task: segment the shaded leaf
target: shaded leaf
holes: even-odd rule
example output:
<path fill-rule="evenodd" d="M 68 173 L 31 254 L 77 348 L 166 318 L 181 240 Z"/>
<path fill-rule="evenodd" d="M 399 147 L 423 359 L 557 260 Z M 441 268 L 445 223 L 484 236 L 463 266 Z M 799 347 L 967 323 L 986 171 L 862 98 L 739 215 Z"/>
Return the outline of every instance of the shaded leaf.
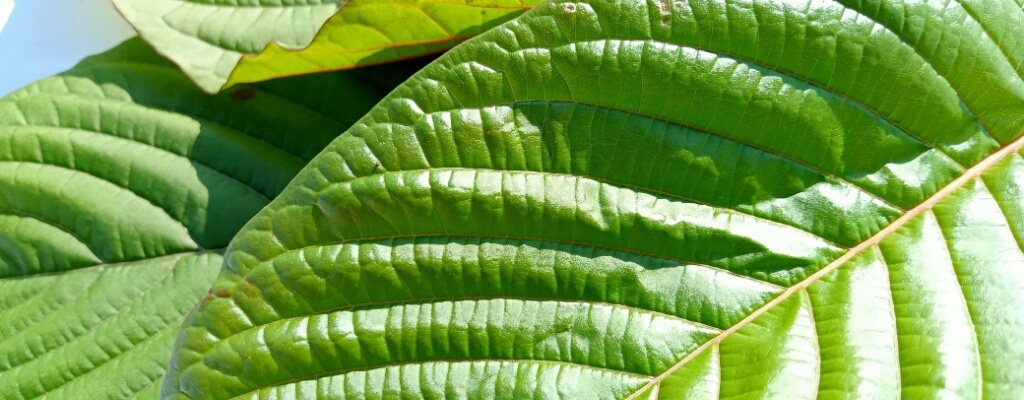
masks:
<path fill-rule="evenodd" d="M 174 338 L 184 315 L 206 294 L 208 289 L 221 264 L 223 249 L 245 222 L 267 204 L 314 155 L 420 64 L 413 63 L 340 74 L 328 74 L 248 86 L 214 97 L 199 91 L 174 65 L 158 56 L 141 40 L 133 39 L 103 54 L 87 59 L 66 73 L 37 82 L 0 99 L 0 399 L 156 397 Z"/>

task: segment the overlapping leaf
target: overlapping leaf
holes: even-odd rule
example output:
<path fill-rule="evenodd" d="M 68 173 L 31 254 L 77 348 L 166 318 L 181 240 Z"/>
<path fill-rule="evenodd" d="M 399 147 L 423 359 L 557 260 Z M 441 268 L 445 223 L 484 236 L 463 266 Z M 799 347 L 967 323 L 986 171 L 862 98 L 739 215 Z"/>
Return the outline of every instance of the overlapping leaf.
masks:
<path fill-rule="evenodd" d="M 240 82 L 254 82 L 279 77 L 329 70 L 337 70 L 387 62 L 438 52 L 515 16 L 536 4 L 539 0 L 338 0 L 237 1 L 233 0 L 197 1 L 193 0 L 113 0 L 118 8 L 143 37 L 176 63 L 206 91 L 213 92 Z"/>
<path fill-rule="evenodd" d="M 245 87 L 213 98 L 198 90 L 174 65 L 158 56 L 142 40 L 131 40 L 108 52 L 88 59 L 66 73 L 37 82 L 0 100 L 0 398 L 7 400 L 38 398 L 73 399 L 155 398 L 182 318 L 205 295 L 222 262 L 223 248 L 243 224 L 269 202 L 313 156 L 419 65 L 394 65 L 387 68 L 286 80 Z"/>
<path fill-rule="evenodd" d="M 1024 128 L 1024 9 L 1014 0 L 908 1 L 766 1 L 726 0 L 687 2 L 590 0 L 550 2 L 451 51 L 407 82 L 320 154 L 273 203 L 250 222 L 232 243 L 214 290 L 225 295 L 204 301 L 185 326 L 162 392 L 170 399 L 287 398 L 347 399 L 386 398 L 700 399 L 705 398 L 1019 398 L 1024 396 L 1024 254 L 1024 160 L 1020 153 Z"/>

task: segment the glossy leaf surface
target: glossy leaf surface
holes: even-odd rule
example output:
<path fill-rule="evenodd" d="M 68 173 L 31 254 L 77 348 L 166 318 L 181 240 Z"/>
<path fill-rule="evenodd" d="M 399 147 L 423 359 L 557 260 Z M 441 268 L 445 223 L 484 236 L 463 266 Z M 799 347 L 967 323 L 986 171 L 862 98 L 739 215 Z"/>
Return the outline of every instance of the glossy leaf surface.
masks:
<path fill-rule="evenodd" d="M 186 324 L 162 392 L 169 399 L 355 399 L 418 398 L 654 399 L 1021 398 L 1024 394 L 1024 252 L 1024 138 L 1024 27 L 1020 3 L 1012 0 L 913 1 L 616 1 L 551 2 L 457 47 L 405 83 L 319 155 L 274 202 L 251 221 L 233 241 L 214 289 L 226 295 L 203 302 Z"/>
<path fill-rule="evenodd" d="M 465 39 L 520 14 L 540 0 L 316 0 L 254 1 L 214 0 L 210 1 L 180 0 L 113 0 L 118 8 L 139 33 L 162 53 L 174 61 L 206 91 L 213 92 L 240 82 L 255 82 L 280 77 L 323 71 L 347 69 L 404 59 L 442 51 Z"/>
<path fill-rule="evenodd" d="M 207 291 L 222 263 L 223 248 L 244 223 L 266 205 L 313 156 L 419 65 L 397 64 L 386 68 L 285 80 L 246 87 L 213 98 L 196 89 L 174 65 L 160 57 L 141 40 L 133 39 L 99 56 L 91 57 L 66 73 L 37 82 L 0 100 L 0 398 L 7 400 L 38 398 L 69 399 L 156 398 L 172 345 L 183 318 Z"/>

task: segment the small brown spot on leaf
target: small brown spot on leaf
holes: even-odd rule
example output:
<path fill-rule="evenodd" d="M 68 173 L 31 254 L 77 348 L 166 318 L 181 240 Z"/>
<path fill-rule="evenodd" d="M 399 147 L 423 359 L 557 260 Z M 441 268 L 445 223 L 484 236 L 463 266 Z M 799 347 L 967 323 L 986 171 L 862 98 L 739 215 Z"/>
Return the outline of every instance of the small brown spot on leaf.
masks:
<path fill-rule="evenodd" d="M 218 290 L 215 294 L 219 297 L 229 297 L 230 295 L 230 291 L 226 289 L 220 289 L 222 290 Z"/>
<path fill-rule="evenodd" d="M 657 3 L 659 8 L 660 20 L 660 24 L 663 26 L 667 26 L 671 22 L 671 18 L 673 5 L 669 0 L 658 0 Z"/>
<path fill-rule="evenodd" d="M 256 95 L 255 89 L 247 88 L 241 88 L 235 90 L 231 92 L 230 96 L 233 100 L 238 101 L 247 101 L 253 99 Z"/>
<path fill-rule="evenodd" d="M 562 5 L 565 13 L 575 13 L 577 8 L 576 4 L 574 3 L 565 3 Z"/>

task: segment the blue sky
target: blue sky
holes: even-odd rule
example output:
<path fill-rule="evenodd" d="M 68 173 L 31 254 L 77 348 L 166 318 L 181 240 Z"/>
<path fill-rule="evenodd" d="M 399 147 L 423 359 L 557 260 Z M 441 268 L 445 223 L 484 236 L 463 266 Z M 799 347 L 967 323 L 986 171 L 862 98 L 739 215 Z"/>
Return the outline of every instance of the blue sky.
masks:
<path fill-rule="evenodd" d="M 15 0 L 15 7 L 7 23 L 0 32 L 0 96 L 34 81 L 66 70 L 86 56 L 101 52 L 134 35 L 131 29 L 114 9 L 110 0 Z"/>

